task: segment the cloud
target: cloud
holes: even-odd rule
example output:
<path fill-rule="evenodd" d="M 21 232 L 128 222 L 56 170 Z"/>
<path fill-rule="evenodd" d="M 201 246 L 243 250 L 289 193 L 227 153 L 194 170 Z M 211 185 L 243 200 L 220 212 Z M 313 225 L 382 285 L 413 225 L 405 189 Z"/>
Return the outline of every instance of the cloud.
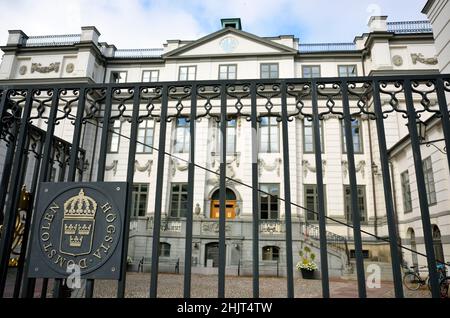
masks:
<path fill-rule="evenodd" d="M 0 44 L 5 45 L 9 29 L 20 29 L 29 35 L 80 33 L 80 26 L 93 25 L 102 33 L 101 40 L 115 45 L 119 48 L 161 47 L 164 42 L 169 39 L 193 40 L 220 29 L 220 19 L 227 17 L 240 17 L 246 31 L 262 36 L 274 36 L 282 34 L 292 34 L 300 38 L 300 42 L 348 42 L 353 40 L 355 36 L 367 31 L 367 20 L 372 15 L 389 15 L 389 20 L 409 20 L 426 18 L 420 12 L 426 0 L 399 0 L 395 1 L 385 0 L 342 0 L 338 1 L 326 0 L 309 1 L 305 0 L 210 0 L 206 1 L 196 0 L 56 0 L 15 0 L 12 5 L 10 0 L 0 0 L 1 9 L 0 18 Z"/>

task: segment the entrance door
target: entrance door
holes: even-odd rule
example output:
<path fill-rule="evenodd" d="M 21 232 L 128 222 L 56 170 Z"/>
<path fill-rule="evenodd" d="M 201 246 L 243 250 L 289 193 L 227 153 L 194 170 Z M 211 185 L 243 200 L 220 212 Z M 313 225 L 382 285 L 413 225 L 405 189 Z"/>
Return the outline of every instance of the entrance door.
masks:
<path fill-rule="evenodd" d="M 226 203 L 226 218 L 229 219 L 234 219 L 236 216 L 236 201 L 231 200 L 227 200 Z M 220 201 L 218 200 L 213 200 L 211 205 L 211 218 L 219 218 L 220 212 Z"/>
<path fill-rule="evenodd" d="M 227 188 L 226 191 L 226 218 L 229 219 L 234 219 L 236 216 L 236 209 L 237 205 L 236 196 L 233 191 Z M 219 201 L 220 189 L 216 190 L 212 196 L 210 213 L 210 217 L 214 219 L 215 219 L 219 218 L 220 212 L 220 199 Z"/>
<path fill-rule="evenodd" d="M 219 261 L 219 244 L 217 243 L 210 243 L 206 245 L 206 249 L 205 254 L 206 252 L 205 259 L 205 267 L 207 266 L 208 260 L 212 260 L 213 262 L 212 266 L 214 267 L 218 267 Z"/>

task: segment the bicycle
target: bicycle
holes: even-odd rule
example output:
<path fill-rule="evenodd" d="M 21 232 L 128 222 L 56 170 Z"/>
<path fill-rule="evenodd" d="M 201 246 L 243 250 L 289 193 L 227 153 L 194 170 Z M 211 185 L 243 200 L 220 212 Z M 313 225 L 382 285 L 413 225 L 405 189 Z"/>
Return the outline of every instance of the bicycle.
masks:
<path fill-rule="evenodd" d="M 422 286 L 428 285 L 429 287 L 429 279 L 428 275 L 424 280 L 420 275 L 420 269 L 424 269 L 428 267 L 424 266 L 419 267 L 415 266 L 411 266 L 410 268 L 406 267 L 404 268 L 408 270 L 404 275 L 403 278 L 403 283 L 407 289 L 414 291 L 417 290 Z"/>
<path fill-rule="evenodd" d="M 404 267 L 409 270 L 404 274 L 403 281 L 406 288 L 413 291 L 417 290 L 422 286 L 427 285 L 429 290 L 431 290 L 431 285 L 429 275 L 424 279 L 420 276 L 420 269 L 424 269 L 428 266 L 423 266 L 419 267 L 415 266 L 411 266 L 410 268 Z M 448 298 L 448 292 L 450 284 L 450 279 L 447 275 L 446 265 L 450 266 L 449 262 L 446 264 L 437 264 L 437 270 L 439 274 L 439 280 L 440 294 L 441 298 Z"/>

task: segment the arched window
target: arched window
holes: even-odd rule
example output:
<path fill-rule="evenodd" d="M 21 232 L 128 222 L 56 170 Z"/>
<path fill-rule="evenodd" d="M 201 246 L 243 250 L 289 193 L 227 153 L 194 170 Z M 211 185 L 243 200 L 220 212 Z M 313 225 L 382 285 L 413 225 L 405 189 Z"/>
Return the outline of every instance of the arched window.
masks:
<path fill-rule="evenodd" d="M 443 249 L 441 237 L 441 233 L 439 228 L 437 225 L 433 225 L 432 229 L 433 241 L 433 245 L 434 249 L 435 257 L 437 261 L 445 262 L 444 254 Z"/>
<path fill-rule="evenodd" d="M 280 248 L 276 246 L 264 246 L 262 250 L 262 259 L 265 260 L 279 260 L 279 254 Z"/>
<path fill-rule="evenodd" d="M 170 257 L 170 253 L 171 245 L 169 243 L 161 242 L 160 241 L 159 248 L 159 256 L 166 257 Z"/>

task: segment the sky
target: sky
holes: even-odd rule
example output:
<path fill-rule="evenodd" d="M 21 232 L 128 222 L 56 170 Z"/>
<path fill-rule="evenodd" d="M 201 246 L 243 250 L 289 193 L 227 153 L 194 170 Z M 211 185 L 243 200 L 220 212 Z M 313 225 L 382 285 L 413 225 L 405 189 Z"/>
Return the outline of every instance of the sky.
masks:
<path fill-rule="evenodd" d="M 0 45 L 6 45 L 9 30 L 22 30 L 28 35 L 67 34 L 76 34 L 81 32 L 81 26 L 96 26 L 101 34 L 100 41 L 116 45 L 117 49 L 161 47 L 168 39 L 194 40 L 220 29 L 220 18 L 241 17 L 243 30 L 261 36 L 293 35 L 299 38 L 301 43 L 346 42 L 353 42 L 354 37 L 368 31 L 367 26 L 368 19 L 373 15 L 387 15 L 389 21 L 426 20 L 426 16 L 420 13 L 427 0 L 0 0 Z"/>

